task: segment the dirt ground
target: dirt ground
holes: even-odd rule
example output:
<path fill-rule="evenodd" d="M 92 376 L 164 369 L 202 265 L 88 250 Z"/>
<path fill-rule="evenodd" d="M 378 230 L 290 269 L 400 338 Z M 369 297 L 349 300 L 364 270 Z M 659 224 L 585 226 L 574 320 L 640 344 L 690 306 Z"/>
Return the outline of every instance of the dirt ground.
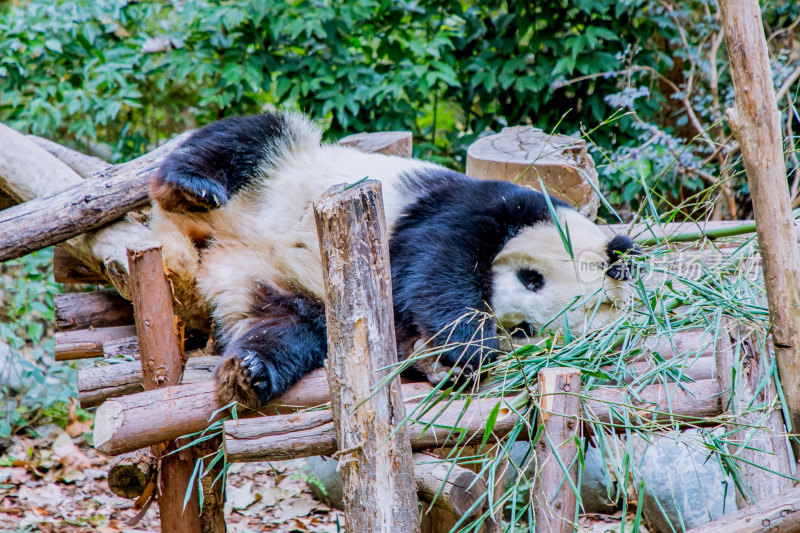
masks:
<path fill-rule="evenodd" d="M 118 497 L 108 490 L 106 475 L 110 459 L 95 451 L 88 443 L 83 433 L 73 438 L 57 426 L 39 428 L 40 438 L 16 437 L 0 458 L 0 532 L 16 532 L 113 533 L 160 532 L 157 505 L 153 505 L 135 526 L 128 523 L 137 514 L 132 501 Z M 301 470 L 303 460 L 281 462 L 237 464 L 230 467 L 227 483 L 228 494 L 225 514 L 229 533 L 270 532 L 309 532 L 332 533 L 343 530 L 344 518 L 342 513 L 313 498 Z"/>
<path fill-rule="evenodd" d="M 138 513 L 132 501 L 116 496 L 108 490 L 106 476 L 111 459 L 95 451 L 86 440 L 90 424 L 73 421 L 65 430 L 57 426 L 40 427 L 38 438 L 13 437 L 10 446 L 0 456 L 0 532 L 127 533 L 160 532 L 157 504 L 152 506 L 137 523 L 130 522 Z M 302 459 L 292 461 L 235 464 L 230 467 L 227 482 L 226 524 L 229 533 L 268 532 L 286 533 L 295 532 L 335 533 L 344 531 L 344 514 L 317 500 L 311 495 Z M 619 532 L 622 516 L 618 513 L 612 516 L 584 515 L 579 519 L 579 528 L 584 533 Z M 626 530 L 630 531 L 634 517 L 629 515 L 626 519 Z"/>

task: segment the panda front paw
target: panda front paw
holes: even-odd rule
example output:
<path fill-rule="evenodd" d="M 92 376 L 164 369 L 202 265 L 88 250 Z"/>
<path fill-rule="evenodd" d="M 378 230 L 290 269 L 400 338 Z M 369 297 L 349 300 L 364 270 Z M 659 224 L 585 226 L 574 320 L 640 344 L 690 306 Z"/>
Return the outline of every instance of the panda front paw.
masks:
<path fill-rule="evenodd" d="M 216 394 L 218 405 L 223 406 L 236 402 L 249 408 L 255 409 L 261 407 L 271 399 L 266 391 L 270 390 L 270 377 L 267 368 L 255 352 L 248 351 L 230 354 L 224 357 L 215 370 Z"/>
<path fill-rule="evenodd" d="M 424 374 L 428 382 L 433 385 L 437 385 L 443 381 L 449 381 L 456 382 L 464 380 L 469 380 L 473 378 L 475 371 L 471 364 L 464 366 L 448 366 L 436 358 L 427 358 L 416 361 L 412 366 L 415 370 Z"/>
<path fill-rule="evenodd" d="M 217 181 L 201 176 L 172 173 L 166 176 L 159 176 L 151 183 L 150 194 L 151 198 L 157 202 L 162 209 L 169 212 L 205 212 L 220 207 L 228 201 L 228 193 L 224 186 Z"/>

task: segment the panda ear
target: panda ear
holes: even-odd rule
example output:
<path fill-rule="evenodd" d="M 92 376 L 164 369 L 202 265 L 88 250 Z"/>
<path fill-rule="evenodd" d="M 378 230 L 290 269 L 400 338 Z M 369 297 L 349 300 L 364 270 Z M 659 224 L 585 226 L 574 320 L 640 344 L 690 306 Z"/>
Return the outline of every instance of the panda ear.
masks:
<path fill-rule="evenodd" d="M 640 251 L 631 239 L 622 235 L 617 235 L 608 242 L 606 249 L 608 261 L 611 266 L 606 272 L 607 276 L 620 281 L 629 281 L 632 277 L 632 266 L 630 262 L 623 259 L 623 256 L 631 256 L 640 255 Z"/>

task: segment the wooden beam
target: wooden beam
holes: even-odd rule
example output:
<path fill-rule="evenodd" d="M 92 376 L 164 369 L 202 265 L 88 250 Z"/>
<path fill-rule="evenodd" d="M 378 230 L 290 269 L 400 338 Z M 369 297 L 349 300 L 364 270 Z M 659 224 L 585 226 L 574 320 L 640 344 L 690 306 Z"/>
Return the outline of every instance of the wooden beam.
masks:
<path fill-rule="evenodd" d="M 84 178 L 90 178 L 94 175 L 103 171 L 112 166 L 102 159 L 73 150 L 48 139 L 32 135 L 27 135 L 26 137 L 54 156 L 69 167 L 80 176 Z M 46 172 L 43 176 L 47 176 Z"/>
<path fill-rule="evenodd" d="M 376 389 L 398 363 L 393 316 L 391 276 L 389 262 L 389 238 L 383 208 L 380 181 L 369 180 L 353 187 L 335 186 L 313 205 L 320 245 L 325 287 L 325 304 L 328 344 L 326 366 L 330 389 L 331 407 L 341 456 L 338 469 L 342 479 L 346 522 L 351 531 L 378 532 L 419 532 L 419 518 L 411 448 L 405 427 L 399 425 L 405 416 L 399 376 Z"/>
<path fill-rule="evenodd" d="M 221 408 L 216 402 L 214 380 L 209 380 L 190 385 L 183 385 L 139 393 L 107 400 L 96 411 L 93 438 L 94 447 L 107 455 L 117 455 L 203 430 L 211 423 L 214 412 Z M 282 413 L 294 413 L 297 409 L 322 406 L 329 401 L 328 383 L 324 370 L 320 369 L 310 373 L 283 395 L 256 411 L 238 410 L 239 417 L 261 416 L 267 418 Z M 431 388 L 428 383 L 411 383 L 403 385 L 403 395 L 408 398 L 429 392 Z"/>
<path fill-rule="evenodd" d="M 229 462 L 251 462 L 288 459 L 318 455 L 334 455 L 338 448 L 330 411 L 313 412 L 224 421 L 225 438 L 224 443 L 226 456 Z M 469 405 L 465 400 L 453 401 L 445 409 L 433 409 L 405 424 L 414 451 L 452 446 L 457 442 L 461 445 L 481 442 L 485 432 L 486 420 L 490 413 L 501 400 L 490 399 L 486 400 L 473 400 Z M 518 420 L 516 414 L 505 406 L 501 405 L 493 433 L 500 437 L 511 431 Z M 458 427 L 461 431 L 451 431 L 451 427 Z M 429 423 L 435 420 L 436 424 L 429 427 Z"/>
<path fill-rule="evenodd" d="M 96 411 L 93 443 L 98 450 L 109 455 L 116 455 L 138 449 L 159 442 L 203 430 L 209 425 L 212 414 L 220 407 L 216 404 L 213 380 L 190 385 L 184 385 L 109 399 Z M 587 407 L 595 418 L 605 423 L 619 422 L 611 419 L 609 405 L 627 402 L 640 407 L 638 423 L 642 424 L 686 421 L 693 424 L 702 425 L 702 419 L 716 416 L 722 413 L 719 385 L 715 379 L 682 384 L 681 388 L 674 385 L 650 385 L 643 388 L 637 398 L 630 398 L 624 388 L 603 387 L 588 392 Z M 290 390 L 257 412 L 239 412 L 240 417 L 248 416 L 271 415 L 258 419 L 271 426 L 271 417 L 280 413 L 292 413 L 299 408 L 321 406 L 329 400 L 329 392 L 323 371 L 314 371 L 304 378 Z M 272 452 L 286 447 L 286 443 L 296 435 L 272 442 L 267 437 L 263 443 L 263 453 L 249 443 L 242 443 L 243 449 L 251 449 L 250 459 L 236 459 L 256 461 L 273 459 Z M 334 454 L 337 448 L 314 447 L 315 436 L 297 436 L 298 446 L 310 449 L 306 455 Z M 431 429 L 425 436 L 424 446 L 433 447 L 444 444 L 449 429 Z M 423 383 L 403 384 L 403 395 L 407 399 L 430 391 L 430 385 Z M 487 412 L 476 410 L 471 414 L 479 418 L 474 423 L 482 438 Z M 291 432 L 292 421 L 281 421 L 287 434 Z M 329 433 L 322 433 L 324 438 L 335 442 L 332 426 Z M 460 426 L 469 422 L 454 417 L 451 422 Z M 249 419 L 247 424 L 259 424 Z"/>
<path fill-rule="evenodd" d="M 581 435 L 581 372 L 570 368 L 545 368 L 538 373 L 539 393 L 539 427 L 543 429 L 538 442 L 531 443 L 536 455 L 536 465 L 533 506 L 536 520 L 536 530 L 557 533 L 572 533 L 575 528 L 576 516 L 576 495 L 573 487 L 577 487 L 578 457 L 578 440 Z"/>
<path fill-rule="evenodd" d="M 104 346 L 109 343 L 123 339 L 130 338 L 136 334 L 135 324 L 121 326 L 103 327 L 56 332 L 54 347 L 55 360 L 61 361 L 93 357 L 103 357 L 105 353 Z"/>
<path fill-rule="evenodd" d="M 771 324 L 772 339 L 780 378 L 791 423 L 790 431 L 794 433 L 800 430 L 800 357 L 796 356 L 800 348 L 800 251 L 797 247 L 788 189 L 783 151 L 781 118 L 777 105 L 768 52 L 758 0 L 719 0 L 721 25 L 724 30 L 735 97 L 734 106 L 726 111 L 727 120 L 741 149 L 754 211 Z"/>
<path fill-rule="evenodd" d="M 54 281 L 58 283 L 73 283 L 102 284 L 109 283 L 107 279 L 96 272 L 81 261 L 77 259 L 61 247 L 55 246 L 53 250 Z"/>
<path fill-rule="evenodd" d="M 133 323 L 133 306 L 113 290 L 102 290 L 93 292 L 57 294 L 54 298 L 56 328 L 62 331 L 127 325 Z"/>
<path fill-rule="evenodd" d="M 182 329 L 172 311 L 172 295 L 164 266 L 160 244 L 152 243 L 128 251 L 132 295 L 136 317 L 144 390 L 153 390 L 179 384 L 183 370 Z M 175 442 L 166 442 L 152 445 L 151 454 L 159 460 L 160 469 L 157 482 L 161 530 L 166 533 L 200 533 L 200 510 L 196 484 L 190 484 L 196 460 L 191 449 L 178 451 Z M 184 506 L 184 496 L 188 489 L 192 493 Z"/>
<path fill-rule="evenodd" d="M 132 362 L 118 362 L 101 366 L 92 366 L 84 368 L 78 371 L 77 382 L 79 404 L 84 409 L 101 405 L 106 400 L 144 391 L 142 383 L 143 375 L 140 361 Z M 186 353 L 187 361 L 182 375 L 181 384 L 186 385 L 211 380 L 216 364 L 221 360 L 219 356 L 202 355 L 200 351 Z"/>

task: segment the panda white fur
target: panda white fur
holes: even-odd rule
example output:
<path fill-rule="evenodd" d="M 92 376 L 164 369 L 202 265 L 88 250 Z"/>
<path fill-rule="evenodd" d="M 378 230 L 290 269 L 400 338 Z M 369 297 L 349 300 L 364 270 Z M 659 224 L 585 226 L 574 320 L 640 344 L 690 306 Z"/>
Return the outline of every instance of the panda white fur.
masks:
<path fill-rule="evenodd" d="M 348 147 L 321 144 L 321 131 L 302 114 L 274 113 L 222 120 L 199 130 L 165 160 L 150 187 L 155 204 L 152 227 L 164 247 L 164 254 L 175 285 L 179 312 L 191 327 L 200 327 L 210 311 L 219 352 L 225 357 L 216 372 L 218 400 L 224 405 L 233 400 L 256 407 L 282 393 L 309 371 L 322 366 L 326 353 L 323 278 L 312 205 L 333 184 L 351 183 L 365 177 L 381 180 L 390 241 L 390 254 L 398 347 L 401 358 L 409 355 L 419 338 L 442 346 L 440 361 L 446 366 L 477 368 L 498 350 L 497 325 L 474 312 L 493 312 L 503 329 L 532 335 L 570 305 L 550 326 L 583 330 L 588 316 L 600 323 L 613 313 L 614 302 L 623 297 L 625 269 L 612 264 L 634 245 L 625 237 L 610 238 L 566 203 L 551 199 L 562 228 L 568 230 L 571 252 L 567 250 L 542 193 L 506 182 L 478 180 L 425 161 L 363 152 Z M 586 275 L 586 257 L 603 266 L 600 275 Z"/>

